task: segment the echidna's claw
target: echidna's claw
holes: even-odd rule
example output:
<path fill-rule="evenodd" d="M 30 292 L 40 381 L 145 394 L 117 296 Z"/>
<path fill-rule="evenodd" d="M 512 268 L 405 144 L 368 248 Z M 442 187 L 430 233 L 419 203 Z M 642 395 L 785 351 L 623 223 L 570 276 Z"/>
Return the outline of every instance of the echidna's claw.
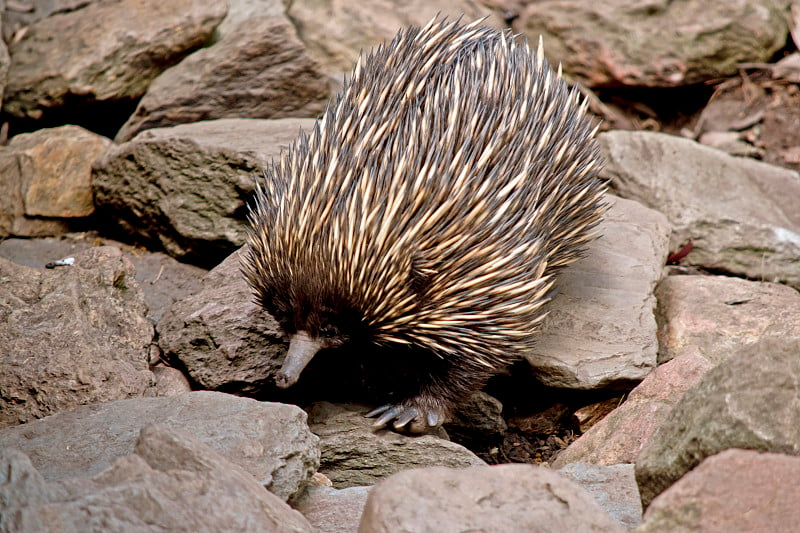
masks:
<path fill-rule="evenodd" d="M 370 418 L 379 417 L 373 424 L 373 427 L 382 428 L 393 421 L 392 427 L 396 430 L 412 433 L 424 433 L 439 426 L 444 421 L 444 414 L 434 410 L 427 410 L 414 406 L 386 404 L 375 409 L 365 415 Z"/>

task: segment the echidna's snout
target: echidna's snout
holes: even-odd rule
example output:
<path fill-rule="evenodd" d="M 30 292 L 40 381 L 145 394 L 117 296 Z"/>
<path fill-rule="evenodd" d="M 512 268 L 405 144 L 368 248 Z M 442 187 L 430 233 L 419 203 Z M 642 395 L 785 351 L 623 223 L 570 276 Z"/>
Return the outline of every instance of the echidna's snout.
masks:
<path fill-rule="evenodd" d="M 312 338 L 306 331 L 300 331 L 290 337 L 290 346 L 283 364 L 281 370 L 276 374 L 275 381 L 278 387 L 283 388 L 288 388 L 296 383 L 305 367 L 322 347 L 324 343 L 320 339 Z"/>

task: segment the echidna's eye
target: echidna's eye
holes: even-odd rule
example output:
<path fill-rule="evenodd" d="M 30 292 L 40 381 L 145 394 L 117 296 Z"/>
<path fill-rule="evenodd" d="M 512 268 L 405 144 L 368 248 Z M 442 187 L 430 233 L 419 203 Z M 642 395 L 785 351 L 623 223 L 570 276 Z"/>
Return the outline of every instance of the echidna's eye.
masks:
<path fill-rule="evenodd" d="M 336 337 L 340 335 L 338 328 L 334 325 L 329 323 L 324 325 L 320 329 L 320 336 L 327 338 L 332 338 Z"/>

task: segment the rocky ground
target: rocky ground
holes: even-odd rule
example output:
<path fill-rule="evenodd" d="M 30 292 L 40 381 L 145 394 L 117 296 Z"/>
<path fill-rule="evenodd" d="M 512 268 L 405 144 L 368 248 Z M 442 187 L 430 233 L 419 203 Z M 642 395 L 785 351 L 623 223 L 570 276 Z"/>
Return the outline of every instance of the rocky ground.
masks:
<path fill-rule="evenodd" d="M 129 531 L 791 531 L 800 520 L 800 85 L 800 4 L 791 0 L 660 3 L 514 0 L 338 3 L 223 0 L 0 0 L 0 98 L 0 532 Z M 381 42 L 407 24 L 423 24 L 438 12 L 508 28 L 534 41 L 542 34 L 548 55 L 590 99 L 590 108 L 603 122 L 598 139 L 606 161 L 609 211 L 587 257 L 564 272 L 535 350 L 486 385 L 436 434 L 414 437 L 372 428 L 363 413 L 393 397 L 392 383 L 408 368 L 392 354 L 341 350 L 320 353 L 293 388 L 279 391 L 272 382 L 287 346 L 276 322 L 255 304 L 238 269 L 254 175 L 315 120 L 362 50 Z"/>

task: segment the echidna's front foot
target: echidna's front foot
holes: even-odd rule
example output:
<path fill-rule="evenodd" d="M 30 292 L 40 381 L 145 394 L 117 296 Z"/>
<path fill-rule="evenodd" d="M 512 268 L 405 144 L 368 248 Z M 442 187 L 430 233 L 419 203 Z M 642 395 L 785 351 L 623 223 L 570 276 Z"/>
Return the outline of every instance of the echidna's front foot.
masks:
<path fill-rule="evenodd" d="M 412 400 L 399 404 L 386 404 L 371 411 L 365 415 L 370 418 L 378 417 L 373 426 L 381 429 L 391 422 L 395 430 L 418 434 L 427 432 L 440 426 L 444 421 L 446 416 L 445 409 L 440 406 L 423 407 L 416 402 Z"/>

